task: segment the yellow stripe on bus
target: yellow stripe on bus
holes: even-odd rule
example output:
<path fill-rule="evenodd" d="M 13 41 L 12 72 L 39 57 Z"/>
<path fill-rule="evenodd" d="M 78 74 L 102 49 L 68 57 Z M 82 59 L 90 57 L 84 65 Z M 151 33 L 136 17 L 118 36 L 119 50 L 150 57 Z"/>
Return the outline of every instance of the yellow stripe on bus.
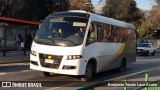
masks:
<path fill-rule="evenodd" d="M 125 47 L 125 43 L 122 43 L 121 47 L 120 48 L 116 53 L 115 55 L 114 53 L 114 55 L 110 60 L 108 64 L 109 64 L 120 55 L 121 55 Z"/>
<path fill-rule="evenodd" d="M 118 58 L 117 57 L 121 54 L 122 54 L 123 51 L 125 47 L 125 43 L 122 43 L 122 44 L 120 48 L 117 52 L 113 57 L 112 59 Z"/>

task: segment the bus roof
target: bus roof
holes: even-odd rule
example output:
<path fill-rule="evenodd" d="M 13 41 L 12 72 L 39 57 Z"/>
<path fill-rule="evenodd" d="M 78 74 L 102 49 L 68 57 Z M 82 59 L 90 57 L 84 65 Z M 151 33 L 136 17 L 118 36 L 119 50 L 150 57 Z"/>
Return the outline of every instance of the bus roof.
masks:
<path fill-rule="evenodd" d="M 97 14 L 91 13 L 81 10 L 72 10 L 68 12 L 75 12 L 82 13 L 86 13 L 90 14 L 90 17 L 91 21 L 101 22 L 104 23 L 117 26 L 122 27 L 133 29 L 136 29 L 135 26 L 129 23 L 122 21 L 117 20 L 112 18 L 105 17 Z"/>
<path fill-rule="evenodd" d="M 99 15 L 91 13 L 90 12 L 90 17 L 92 21 L 95 21 L 105 23 L 111 25 L 120 26 L 118 27 L 123 27 L 127 28 L 136 29 L 134 25 L 127 23 L 123 21 L 121 21 L 111 18 L 106 17 Z"/>

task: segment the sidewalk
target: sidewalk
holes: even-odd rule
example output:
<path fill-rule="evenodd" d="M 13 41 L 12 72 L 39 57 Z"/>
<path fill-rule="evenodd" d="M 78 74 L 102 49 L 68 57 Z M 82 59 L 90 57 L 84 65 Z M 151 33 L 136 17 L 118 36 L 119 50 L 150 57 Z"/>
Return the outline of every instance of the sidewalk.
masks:
<path fill-rule="evenodd" d="M 0 64 L 14 63 L 27 62 L 29 62 L 29 57 L 30 59 L 29 55 L 30 53 L 31 52 L 27 51 L 25 57 L 22 52 L 22 54 L 17 54 L 17 52 L 15 51 L 7 51 L 6 54 L 6 56 L 3 56 L 3 52 L 0 52 Z"/>

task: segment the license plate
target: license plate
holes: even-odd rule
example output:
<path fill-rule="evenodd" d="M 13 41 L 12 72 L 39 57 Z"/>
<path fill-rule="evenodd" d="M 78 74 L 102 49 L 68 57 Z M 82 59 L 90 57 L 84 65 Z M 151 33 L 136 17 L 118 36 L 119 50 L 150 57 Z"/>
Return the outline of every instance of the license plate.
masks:
<path fill-rule="evenodd" d="M 49 59 L 45 59 L 45 63 L 48 63 L 53 64 L 54 62 L 54 60 Z"/>

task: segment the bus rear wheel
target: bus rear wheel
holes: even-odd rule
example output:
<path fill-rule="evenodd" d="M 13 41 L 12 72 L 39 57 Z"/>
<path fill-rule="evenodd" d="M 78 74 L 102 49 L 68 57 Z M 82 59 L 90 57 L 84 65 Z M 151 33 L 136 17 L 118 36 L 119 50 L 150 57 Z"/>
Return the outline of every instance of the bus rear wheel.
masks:
<path fill-rule="evenodd" d="M 123 59 L 121 63 L 121 65 L 118 69 L 119 72 L 121 72 L 125 70 L 126 68 L 126 61 Z"/>
<path fill-rule="evenodd" d="M 89 62 L 86 68 L 85 74 L 81 79 L 82 81 L 86 81 L 87 82 L 91 81 L 93 77 L 94 72 L 93 68 L 94 69 L 93 65 L 90 63 Z"/>

